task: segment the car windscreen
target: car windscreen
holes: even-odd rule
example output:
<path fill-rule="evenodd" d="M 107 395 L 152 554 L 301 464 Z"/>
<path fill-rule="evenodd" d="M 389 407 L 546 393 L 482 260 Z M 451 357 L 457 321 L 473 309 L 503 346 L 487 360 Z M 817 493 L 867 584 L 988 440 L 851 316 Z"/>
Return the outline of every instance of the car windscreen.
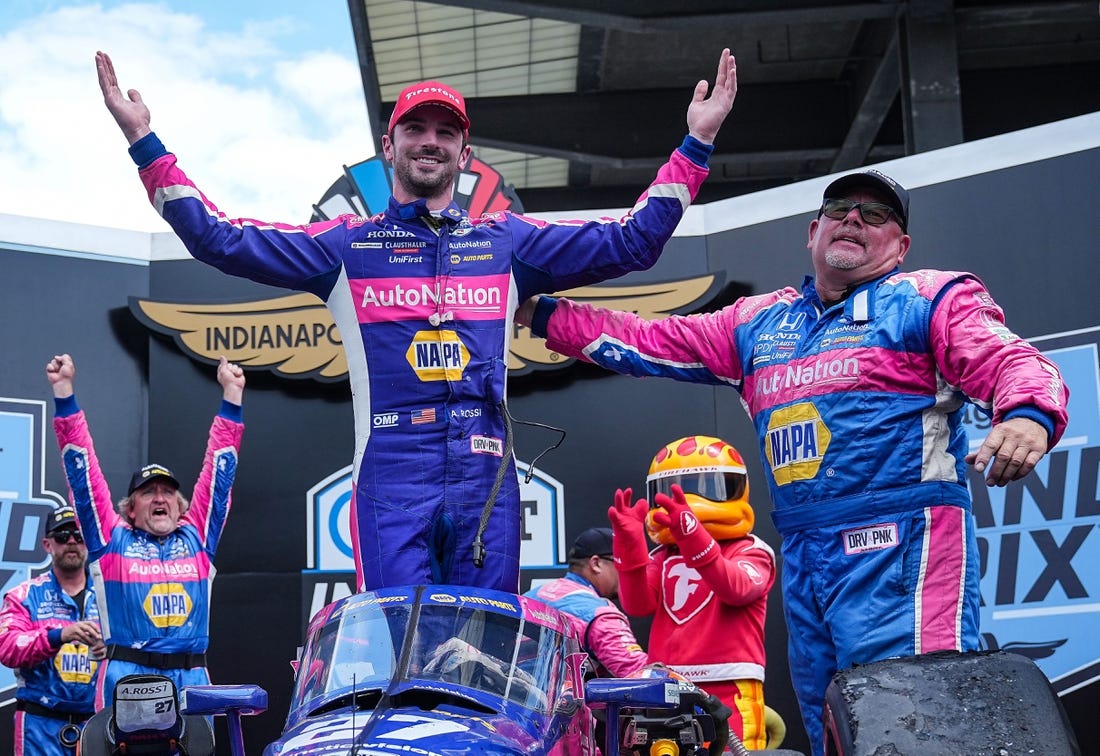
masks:
<path fill-rule="evenodd" d="M 563 638 L 558 632 L 536 623 L 467 605 L 450 606 L 424 605 L 421 609 L 408 667 L 410 676 L 429 681 L 439 681 L 480 691 L 542 713 L 549 711 L 556 688 L 564 678 Z"/>
<path fill-rule="evenodd" d="M 385 689 L 395 673 L 398 657 L 408 624 L 410 606 L 406 603 L 398 603 L 383 607 L 375 602 L 349 602 L 326 623 L 316 628 L 308 639 L 298 669 L 294 699 L 296 708 L 316 699 L 326 699 L 338 691 L 355 690 Z"/>

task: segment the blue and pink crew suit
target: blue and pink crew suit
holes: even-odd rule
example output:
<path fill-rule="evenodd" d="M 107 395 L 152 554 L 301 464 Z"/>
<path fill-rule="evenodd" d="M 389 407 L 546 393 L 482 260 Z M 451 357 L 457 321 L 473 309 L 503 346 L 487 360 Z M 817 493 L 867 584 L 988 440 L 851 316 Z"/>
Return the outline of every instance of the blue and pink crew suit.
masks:
<path fill-rule="evenodd" d="M 1022 415 L 1045 426 L 1052 448 L 1065 430 L 1067 391 L 1054 364 L 1006 328 L 1002 311 L 976 276 L 958 272 L 897 270 L 856 287 L 842 302 L 825 307 L 809 277 L 800 291 L 792 287 L 741 299 L 718 312 L 646 322 L 636 316 L 543 297 L 536 306 L 532 327 L 555 352 L 587 359 L 615 372 L 734 387 L 754 423 L 774 505 L 773 519 L 783 539 L 783 592 L 792 676 L 815 754 L 821 750 L 821 719 L 825 690 L 836 669 L 881 659 L 951 649 L 963 651 L 978 649 L 979 557 L 963 458 L 968 451 L 962 409 L 968 399 L 996 422 Z"/>
<path fill-rule="evenodd" d="M 73 756 L 76 748 L 63 745 L 61 737 L 73 743 L 76 732 L 61 733 L 69 725 L 80 727 L 93 713 L 99 662 L 90 655 L 88 646 L 78 642 L 62 642 L 61 629 L 75 621 L 99 619 L 91 579 L 86 582 L 86 589 L 78 596 L 68 596 L 51 570 L 20 584 L 5 594 L 0 612 L 0 663 L 15 670 L 17 683 L 14 722 L 14 756 L 53 755 Z"/>
<path fill-rule="evenodd" d="M 95 587 L 103 636 L 109 655 L 101 671 L 96 698 L 96 711 L 111 703 L 116 681 L 129 674 L 161 674 L 172 679 L 177 688 L 210 683 L 205 656 L 209 643 L 210 590 L 216 572 L 213 561 L 231 506 L 231 493 L 243 430 L 241 406 L 223 400 L 210 429 L 203 465 L 188 508 L 175 531 L 160 538 L 132 525 L 117 512 L 98 461 L 85 415 L 73 396 L 56 400 L 54 426 L 70 493 L 88 547 L 90 570 Z"/>

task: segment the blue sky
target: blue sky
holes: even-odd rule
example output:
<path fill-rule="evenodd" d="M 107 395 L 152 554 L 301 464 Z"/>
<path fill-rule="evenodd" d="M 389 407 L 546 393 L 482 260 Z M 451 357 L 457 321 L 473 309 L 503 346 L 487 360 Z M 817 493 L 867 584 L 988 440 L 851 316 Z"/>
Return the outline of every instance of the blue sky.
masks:
<path fill-rule="evenodd" d="M 94 53 L 102 49 L 113 57 L 122 89 L 137 88 L 151 110 L 154 129 L 198 186 L 228 215 L 299 223 L 307 221 L 313 205 L 347 165 L 371 157 L 373 149 L 346 0 L 175 0 L 168 2 L 5 0 L 0 20 L 0 213 L 146 231 L 168 230 L 148 204 L 121 135 L 102 103 L 95 74 Z"/>

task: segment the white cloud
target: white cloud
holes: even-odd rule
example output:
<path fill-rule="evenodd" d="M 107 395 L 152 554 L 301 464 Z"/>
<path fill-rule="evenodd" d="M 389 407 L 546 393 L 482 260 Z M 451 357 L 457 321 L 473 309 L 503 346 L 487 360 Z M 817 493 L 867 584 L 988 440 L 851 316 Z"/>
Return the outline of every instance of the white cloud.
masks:
<path fill-rule="evenodd" d="M 96 80 L 94 54 L 98 48 L 112 55 L 122 89 L 137 88 L 151 111 L 153 128 L 199 187 L 229 215 L 300 223 L 308 220 L 313 204 L 340 175 L 342 166 L 370 157 L 374 150 L 356 61 L 328 50 L 290 52 L 279 43 L 294 32 L 283 21 L 241 23 L 231 30 L 210 29 L 201 18 L 154 5 L 136 4 L 106 10 L 96 5 L 65 8 L 26 20 L 0 37 L 0 213 L 67 220 L 80 223 L 150 231 L 168 230 L 147 202 L 122 136 L 103 104 Z"/>

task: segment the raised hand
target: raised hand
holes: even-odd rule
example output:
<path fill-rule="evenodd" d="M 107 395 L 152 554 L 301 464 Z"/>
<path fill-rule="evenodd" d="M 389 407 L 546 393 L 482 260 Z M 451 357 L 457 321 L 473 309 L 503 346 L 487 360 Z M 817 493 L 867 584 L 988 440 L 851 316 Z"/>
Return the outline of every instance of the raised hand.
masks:
<path fill-rule="evenodd" d="M 732 108 L 737 92 L 736 62 L 729 49 L 725 47 L 721 54 L 714 85 L 709 98 L 706 96 L 709 86 L 705 78 L 697 83 L 687 113 L 687 121 L 689 132 L 693 137 L 706 144 L 712 144 L 722 124 Z"/>
<path fill-rule="evenodd" d="M 61 399 L 72 396 L 74 391 L 73 384 L 75 377 L 75 365 L 71 356 L 67 354 L 62 354 L 54 356 L 46 366 L 46 377 L 52 388 L 55 397 Z"/>
<path fill-rule="evenodd" d="M 133 144 L 151 132 L 151 114 L 137 90 L 131 89 L 124 94 L 119 86 L 112 61 L 106 53 L 97 50 L 95 58 L 100 88 L 103 95 L 105 104 L 118 124 L 129 144 Z"/>
<path fill-rule="evenodd" d="M 692 566 L 696 566 L 708 563 L 719 556 L 720 551 L 716 541 L 705 529 L 692 511 L 680 486 L 671 486 L 672 498 L 659 492 L 653 500 L 661 509 L 654 512 L 653 517 L 654 522 L 668 529 L 688 564 Z"/>
<path fill-rule="evenodd" d="M 220 357 L 217 373 L 217 379 L 223 390 L 223 399 L 238 405 L 242 404 L 244 388 L 246 381 L 243 369 L 238 364 L 230 363 L 224 355 Z"/>
<path fill-rule="evenodd" d="M 648 562 L 648 547 L 645 531 L 645 520 L 648 509 L 647 501 L 643 499 L 632 505 L 632 489 L 616 489 L 613 507 L 608 508 L 608 517 L 612 525 L 613 535 L 612 545 L 614 559 L 619 570 L 627 570 L 643 566 Z"/>

